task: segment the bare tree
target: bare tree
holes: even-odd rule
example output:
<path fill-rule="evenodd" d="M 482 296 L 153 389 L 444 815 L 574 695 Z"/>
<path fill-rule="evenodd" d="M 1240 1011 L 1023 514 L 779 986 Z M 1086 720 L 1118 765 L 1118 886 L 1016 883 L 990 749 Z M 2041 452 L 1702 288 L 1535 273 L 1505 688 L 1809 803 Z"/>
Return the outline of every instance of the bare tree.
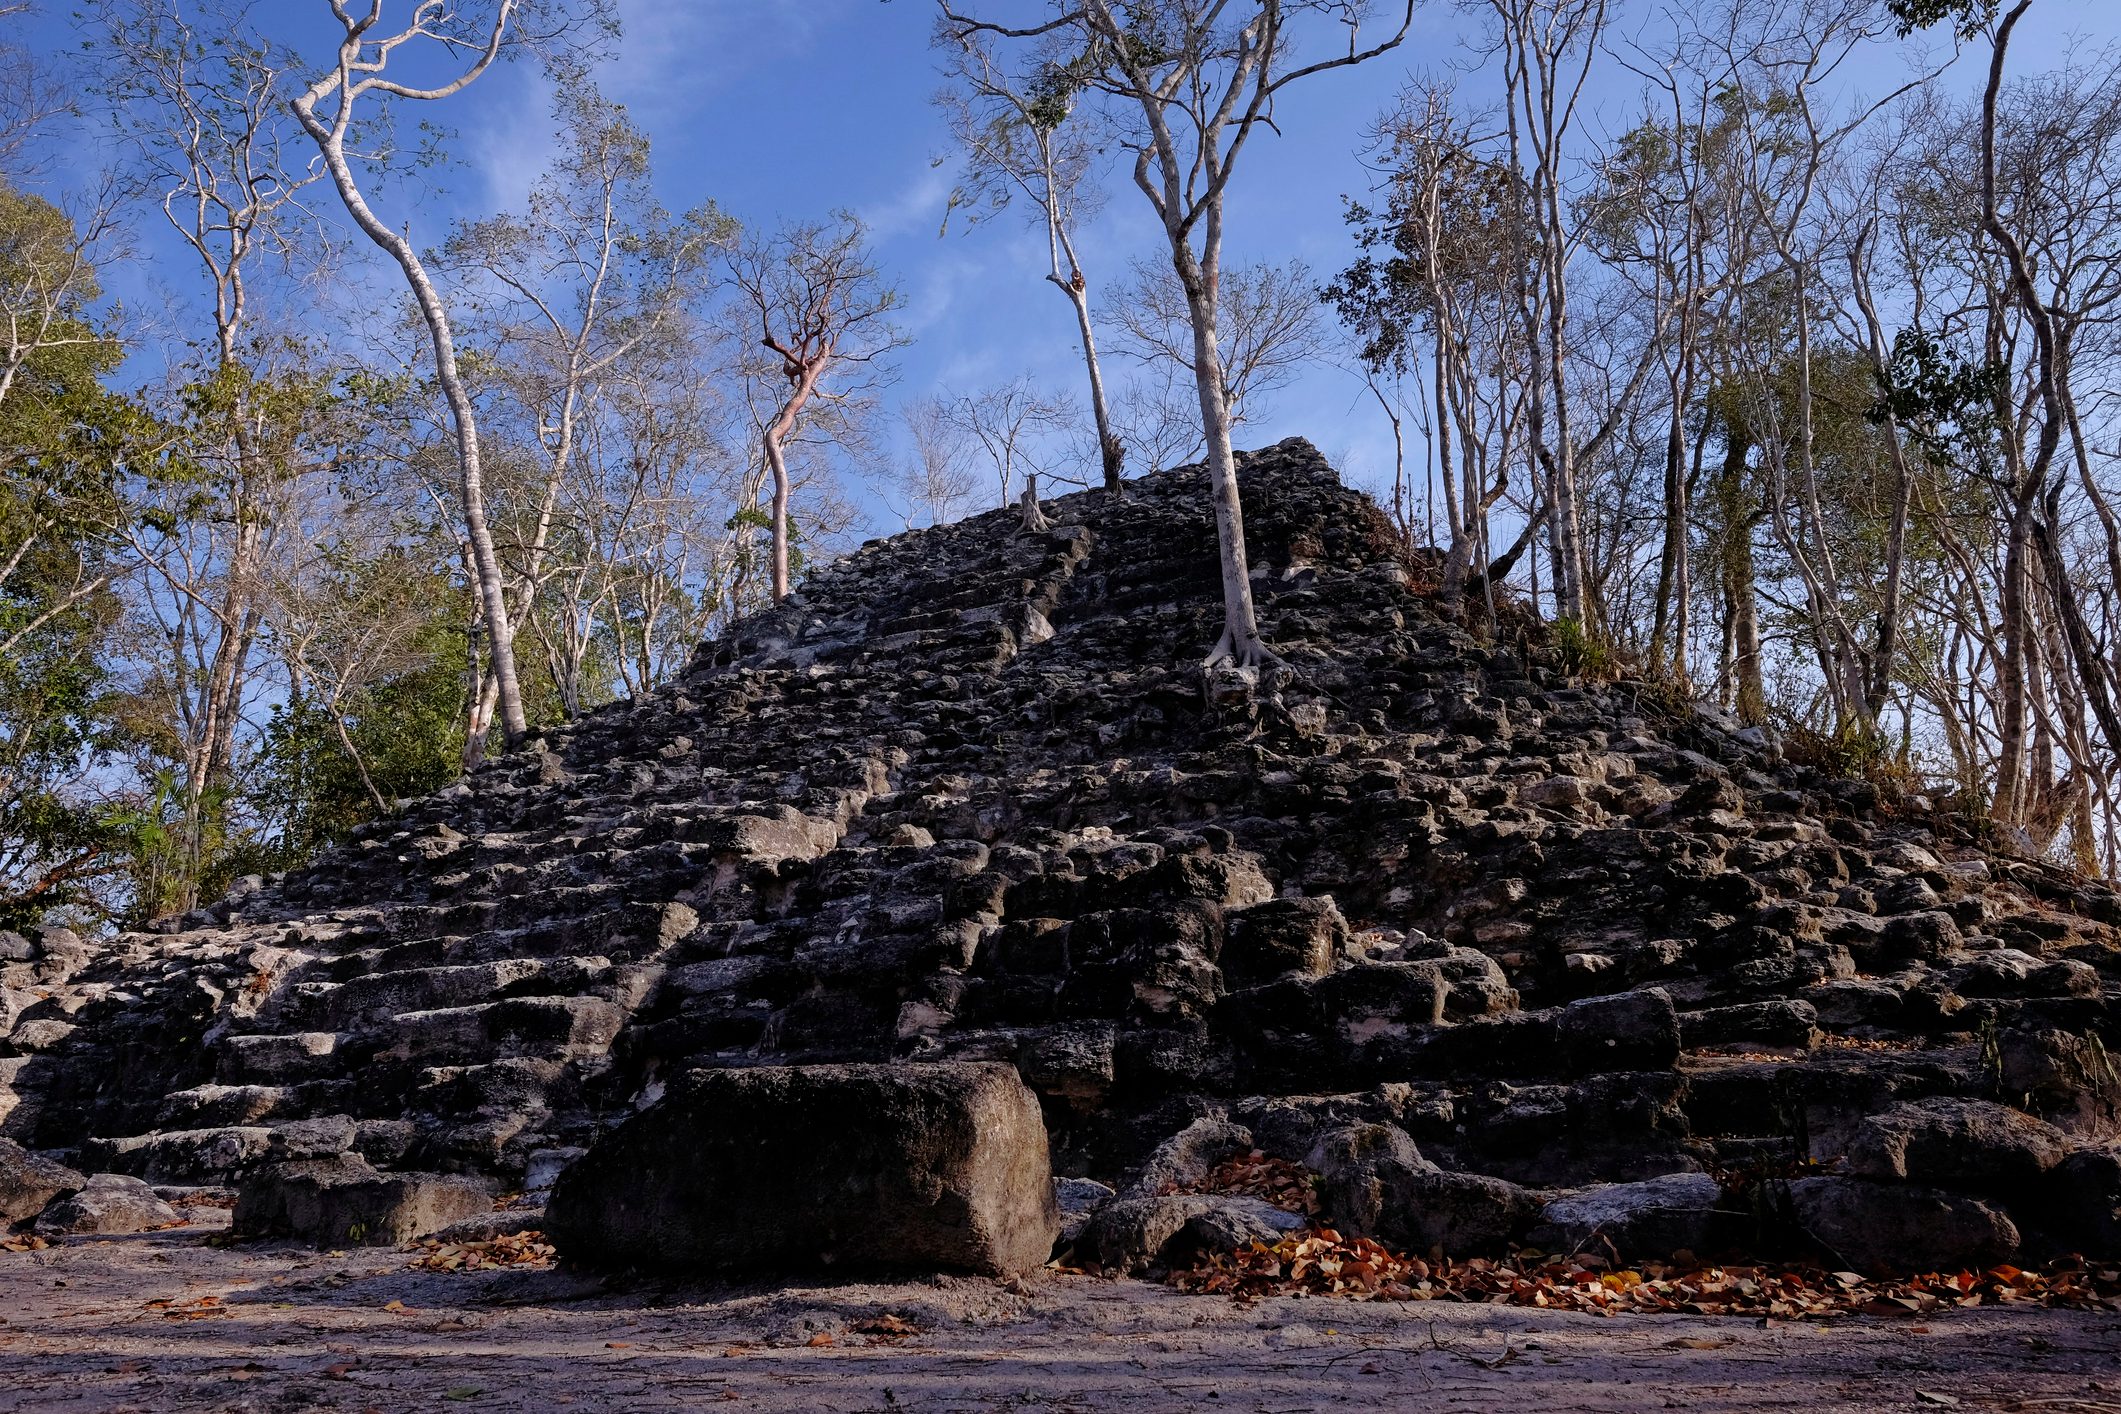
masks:
<path fill-rule="evenodd" d="M 33 139 L 46 122 L 66 111 L 72 96 L 61 72 L 41 58 L 30 45 L 6 30 L 34 10 L 27 0 L 0 3 L 0 179 L 16 182 L 43 165 L 33 160 L 30 150 Z"/>
<path fill-rule="evenodd" d="M 734 237 L 734 224 L 708 204 L 673 220 L 649 191 L 650 155 L 647 137 L 579 71 L 559 72 L 554 105 L 562 152 L 530 193 L 525 211 L 467 223 L 452 234 L 443 251 L 448 268 L 474 278 L 467 296 L 476 316 L 472 331 L 491 344 L 503 415 L 515 414 L 522 442 L 534 446 L 543 465 L 501 551 L 510 586 L 507 614 L 518 630 L 533 616 L 548 577 L 551 542 L 564 499 L 585 500 L 574 487 L 580 434 L 607 389 L 645 349 L 662 359 L 678 353 L 663 341 L 686 309 L 698 307 L 708 296 L 711 252 Z M 472 695 L 466 745 L 468 761 L 476 762 L 499 692 L 495 674 Z M 581 707 L 575 672 L 564 675 L 562 701 L 571 714 Z M 585 620 L 580 610 L 566 614 L 573 623 Z M 581 653 L 562 655 L 578 668 Z"/>
<path fill-rule="evenodd" d="M 909 529 L 914 527 L 913 511 L 924 512 L 927 524 L 940 524 L 955 519 L 977 494 L 970 464 L 972 454 L 962 427 L 952 415 L 951 400 L 938 395 L 910 401 L 900 409 L 913 449 L 913 460 L 896 474 L 896 489 L 908 501 L 908 510 L 901 514 Z"/>
<path fill-rule="evenodd" d="M 1079 412 L 1065 397 L 1041 394 L 1028 378 L 1021 378 L 946 402 L 945 414 L 971 446 L 976 446 L 988 461 L 998 484 L 998 506 L 1010 505 L 1019 473 L 1027 478 L 1041 471 L 1040 448 L 1077 423 Z"/>
<path fill-rule="evenodd" d="M 279 557 L 267 570 L 271 585 L 265 622 L 286 671 L 290 702 L 317 711 L 328 721 L 336 745 L 354 770 L 372 807 L 383 812 L 397 803 L 384 793 L 352 732 L 352 707 L 367 690 L 430 660 L 421 640 L 431 620 L 432 606 L 407 593 L 397 527 L 379 507 L 326 492 L 309 497 L 299 511 L 312 522 L 297 554 Z"/>
<path fill-rule="evenodd" d="M 2018 543 L 2025 539 L 2047 577 L 2053 608 L 2067 629 L 2065 637 L 2087 698 L 2097 713 L 2109 751 L 2121 756 L 2121 721 L 2112 702 L 2113 668 L 2095 644 L 2079 608 L 2057 537 L 2062 481 L 2051 473 L 2066 435 L 2073 430 L 2069 412 L 2068 371 L 2072 326 L 2085 312 L 2042 293 L 2031 254 L 2001 210 L 1998 195 L 1998 112 L 2009 43 L 2032 0 L 2017 0 L 1994 26 L 1990 66 L 1981 106 L 1981 225 L 2001 256 L 2008 293 L 2032 331 L 2031 368 L 2041 408 L 2037 437 L 2028 449 L 2018 437 L 2004 439 L 2015 506 L 2012 546 L 2013 560 L 2004 590 L 2004 614 L 2015 630 L 2014 643 L 2028 637 L 2026 582 L 2033 570 Z M 2022 646 L 2005 665 L 2008 692 L 2003 761 L 1999 763 L 1998 812 L 2011 824 L 2017 771 L 2023 750 L 2023 696 L 2012 681 L 2027 674 Z M 2110 283 L 2093 297 L 2100 306 L 2121 299 L 2121 285 Z"/>
<path fill-rule="evenodd" d="M 1137 463 L 1147 471 L 1165 470 L 1199 460 L 1205 453 L 1197 393 L 1189 368 L 1162 360 L 1139 369 L 1121 386 L 1114 407 L 1115 426 Z"/>
<path fill-rule="evenodd" d="M 133 192 L 157 206 L 203 277 L 213 338 L 203 364 L 170 390 L 168 423 L 181 429 L 184 476 L 141 478 L 144 491 L 160 510 L 126 529 L 145 581 L 139 595 L 159 626 L 166 657 L 161 677 L 175 707 L 186 869 L 173 905 L 188 907 L 206 864 L 209 801 L 226 795 L 238 759 L 238 730 L 259 676 L 258 644 L 271 596 L 267 563 L 301 532 L 291 519 L 299 480 L 321 468 L 310 442 L 324 403 L 307 349 L 273 333 L 258 312 L 255 289 L 308 253 L 322 261 L 330 243 L 302 200 L 320 174 L 288 149 L 300 143 L 285 107 L 292 82 L 287 61 L 254 33 L 249 5 L 232 0 L 182 6 L 174 0 L 97 0 L 85 16 L 93 21 L 91 52 L 112 103 Z"/>
<path fill-rule="evenodd" d="M 1215 509 L 1224 594 L 1224 627 L 1205 664 L 1255 670 L 1270 655 L 1259 633 L 1250 586 L 1218 324 L 1225 205 L 1228 186 L 1245 145 L 1262 125 L 1272 125 L 1276 100 L 1293 82 L 1363 62 L 1398 46 L 1412 24 L 1415 0 L 1406 0 L 1397 27 L 1380 44 L 1362 46 L 1363 0 L 1257 0 L 1241 5 L 1169 0 L 1120 5 L 1110 0 L 1082 0 L 1079 5 L 1056 4 L 1057 15 L 1041 25 L 1013 27 L 982 21 L 946 6 L 946 19 L 960 35 L 1034 38 L 1067 32 L 1077 52 L 1067 72 L 1069 83 L 1105 94 L 1131 112 L 1124 147 L 1134 155 L 1134 180 L 1161 222 L 1175 274 L 1185 294 L 1194 347 L 1192 358 Z M 1309 62 L 1297 62 L 1291 22 L 1309 18 L 1344 29 L 1346 51 Z"/>
<path fill-rule="evenodd" d="M 606 488 L 595 504 L 604 529 L 588 543 L 610 547 L 597 555 L 604 569 L 599 605 L 621 687 L 638 697 L 674 677 L 701 641 L 740 612 L 727 590 L 734 559 L 730 522 L 744 495 L 745 443 L 751 439 L 727 395 L 724 359 L 700 354 L 719 345 L 712 330 L 699 327 L 695 333 L 679 330 L 667 357 L 649 363 L 613 390 L 609 414 L 597 421 L 597 463 L 605 469 Z"/>
<path fill-rule="evenodd" d="M 1076 87 L 1062 62 L 1050 55 L 1025 78 L 1012 77 L 999 64 L 989 36 L 952 26 L 946 1 L 937 40 L 951 52 L 951 85 L 942 95 L 954 136 L 966 157 L 966 180 L 951 202 L 983 214 L 1005 209 L 1019 193 L 1033 202 L 1047 237 L 1048 267 L 1044 278 L 1067 298 L 1076 317 L 1106 490 L 1119 491 L 1126 446 L 1117 431 L 1108 407 L 1085 276 L 1076 238 L 1080 224 L 1095 215 L 1103 195 L 1089 180 L 1099 150 L 1076 111 Z"/>
<path fill-rule="evenodd" d="M 1319 287 L 1312 270 L 1299 259 L 1283 263 L 1257 262 L 1224 269 L 1220 282 L 1217 331 L 1224 401 L 1233 427 L 1248 422 L 1256 398 L 1284 387 L 1325 351 Z M 1196 378 L 1187 298 L 1168 261 L 1137 260 L 1113 302 L 1113 316 L 1120 327 L 1123 349 L 1144 363 L 1166 360 Z"/>
<path fill-rule="evenodd" d="M 1327 296 L 1358 341 L 1357 354 L 1367 370 L 1417 380 L 1433 417 L 1431 444 L 1449 537 L 1440 588 L 1453 602 L 1476 576 L 1486 599 L 1523 554 L 1522 542 L 1495 556 L 1489 544 L 1489 512 L 1512 490 L 1511 475 L 1524 470 L 1527 359 L 1515 291 L 1524 253 L 1520 227 L 1529 219 L 1523 189 L 1478 119 L 1461 113 L 1449 87 L 1419 84 L 1404 92 L 1375 128 L 1372 140 L 1388 192 L 1382 211 L 1352 203 L 1347 213 L 1363 253 L 1327 287 Z"/>
<path fill-rule="evenodd" d="M 381 28 L 386 0 L 371 0 L 363 13 L 344 0 L 329 0 L 340 34 L 330 65 L 291 101 L 293 110 L 318 149 L 343 204 L 359 229 L 395 261 L 407 282 L 428 332 L 439 381 L 455 427 L 460 509 L 466 527 L 505 739 L 511 748 L 528 735 L 528 724 L 517 674 L 504 575 L 489 528 L 476 410 L 462 377 L 447 308 L 411 239 L 381 218 L 369 204 L 353 166 L 355 155 L 349 147 L 361 99 L 438 102 L 460 93 L 490 69 L 509 44 L 533 39 L 521 30 L 527 6 L 520 0 L 494 0 L 490 11 L 476 18 L 459 12 L 445 0 L 416 0 L 402 28 Z M 414 83 L 391 77 L 393 63 L 402 68 L 424 49 L 450 70 L 433 83 Z"/>
<path fill-rule="evenodd" d="M 851 215 L 841 214 L 830 224 L 790 225 L 771 237 L 754 237 L 738 243 L 730 258 L 732 280 L 759 332 L 759 345 L 778 361 L 778 374 L 785 387 L 762 422 L 759 442 L 770 479 L 771 593 L 776 601 L 789 594 L 789 507 L 792 482 L 787 459 L 788 442 L 817 403 L 844 403 L 863 377 L 879 373 L 882 360 L 903 343 L 890 318 L 901 302 L 896 290 L 883 282 L 870 260 L 863 225 Z"/>

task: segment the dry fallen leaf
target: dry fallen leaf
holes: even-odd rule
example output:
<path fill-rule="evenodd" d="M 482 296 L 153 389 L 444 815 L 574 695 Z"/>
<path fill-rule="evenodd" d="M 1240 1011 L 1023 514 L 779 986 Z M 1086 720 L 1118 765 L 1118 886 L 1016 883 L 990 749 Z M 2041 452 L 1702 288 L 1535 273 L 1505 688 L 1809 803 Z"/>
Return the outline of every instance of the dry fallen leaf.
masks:
<path fill-rule="evenodd" d="M 917 1324 L 895 1313 L 886 1313 L 852 1329 L 854 1333 L 885 1339 L 902 1339 L 919 1333 L 921 1329 Z"/>
<path fill-rule="evenodd" d="M 1225 1161 L 1182 1191 L 1256 1198 L 1292 1212 L 1313 1215 L 1319 1210 L 1315 1174 L 1303 1165 L 1265 1155 L 1262 1151 L 1254 1150 Z M 1179 1185 L 1169 1184 L 1161 1191 L 1168 1194 L 1181 1191 Z"/>
<path fill-rule="evenodd" d="M 1650 1265 L 1617 1271 L 1596 1255 L 1558 1257 L 1527 1250 L 1504 1259 L 1441 1260 L 1435 1264 L 1394 1252 L 1367 1238 L 1347 1238 L 1330 1228 L 1316 1227 L 1173 1272 L 1171 1282 L 1185 1290 L 1251 1300 L 1267 1296 L 1301 1294 L 1364 1300 L 1450 1300 L 1561 1309 L 1598 1314 L 1672 1312 L 1796 1321 L 1858 1314 L 1902 1317 L 1939 1315 L 1961 1307 L 2017 1302 L 2089 1310 L 2121 1310 L 2121 1273 L 2059 1262 L 2040 1274 L 2007 1265 L 1984 1272 L 1928 1273 L 1891 1281 L 1791 1265 Z"/>
<path fill-rule="evenodd" d="M 480 1241 L 447 1244 L 434 1237 L 421 1239 L 408 1249 L 416 1254 L 407 1265 L 411 1268 L 443 1272 L 476 1271 L 507 1267 L 548 1267 L 556 1257 L 556 1250 L 543 1240 L 543 1232 L 526 1230 Z"/>
<path fill-rule="evenodd" d="M 233 1314 L 224 1308 L 220 1297 L 208 1295 L 183 1301 L 170 1298 L 155 1299 L 144 1303 L 145 1309 L 159 1312 L 168 1321 L 194 1321 Z"/>

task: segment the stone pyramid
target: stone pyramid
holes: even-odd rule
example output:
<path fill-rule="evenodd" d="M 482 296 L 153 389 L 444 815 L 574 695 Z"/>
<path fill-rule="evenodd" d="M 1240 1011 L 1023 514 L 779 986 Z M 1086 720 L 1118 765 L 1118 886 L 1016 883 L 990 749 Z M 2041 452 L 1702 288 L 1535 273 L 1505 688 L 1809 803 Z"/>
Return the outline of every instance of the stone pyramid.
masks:
<path fill-rule="evenodd" d="M 797 597 L 704 646 L 674 687 L 602 710 L 373 825 L 305 870 L 244 885 L 206 911 L 92 948 L 58 932 L 0 950 L 0 1132 L 28 1146 L 165 1185 L 235 1183 L 267 1161 L 357 1152 L 382 1169 L 452 1171 L 535 1185 L 686 1070 L 832 1061 L 1007 1061 L 1040 1097 L 1058 1171 L 1125 1183 L 1177 1133 L 1220 1133 L 1389 1190 L 1394 1169 L 1478 1185 L 1513 1223 L 1588 1185 L 1634 1185 L 1652 1209 L 1685 1209 L 1669 1192 L 1795 1192 L 1815 1234 L 1876 1224 L 1874 1200 L 1920 1201 L 2005 1252 L 2121 1244 L 2112 1047 L 2121 1037 L 2121 898 L 2050 865 L 1984 850 L 1972 825 L 1784 761 L 1766 735 L 1642 682 L 1572 679 L 1527 618 L 1485 634 L 1442 615 L 1376 507 L 1293 439 L 1241 459 L 1261 626 L 1287 662 L 1254 684 L 1197 667 L 1221 620 L 1211 512 L 1197 467 L 1048 502 L 1053 529 L 1028 533 L 1013 509 L 874 542 L 808 578 Z"/>

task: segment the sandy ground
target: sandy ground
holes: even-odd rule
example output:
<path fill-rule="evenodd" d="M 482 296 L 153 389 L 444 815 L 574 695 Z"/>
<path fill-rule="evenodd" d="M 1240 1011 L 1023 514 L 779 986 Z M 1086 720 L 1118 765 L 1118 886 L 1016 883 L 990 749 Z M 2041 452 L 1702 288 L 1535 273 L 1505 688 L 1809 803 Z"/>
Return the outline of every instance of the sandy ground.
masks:
<path fill-rule="evenodd" d="M 1630 1316 L 1613 1318 L 1438 1303 L 1398 1305 L 1280 1298 L 1248 1306 L 1146 1284 L 1049 1275 L 1015 1288 L 970 1277 L 911 1283 L 715 1287 L 615 1284 L 565 1271 L 519 1270 L 443 1275 L 407 1269 L 405 1252 L 220 1248 L 198 1226 L 135 1238 L 86 1240 L 42 1252 L 0 1255 L 0 1410 L 194 1411 L 653 1410 L 726 1407 L 797 1411 L 1179 1410 L 1518 1409 L 1529 1411 L 1759 1410 L 1856 1411 L 1967 1409 L 2121 1414 L 2121 1315 L 1993 1308 L 1913 1321 L 1841 1320 L 1825 1324 Z"/>

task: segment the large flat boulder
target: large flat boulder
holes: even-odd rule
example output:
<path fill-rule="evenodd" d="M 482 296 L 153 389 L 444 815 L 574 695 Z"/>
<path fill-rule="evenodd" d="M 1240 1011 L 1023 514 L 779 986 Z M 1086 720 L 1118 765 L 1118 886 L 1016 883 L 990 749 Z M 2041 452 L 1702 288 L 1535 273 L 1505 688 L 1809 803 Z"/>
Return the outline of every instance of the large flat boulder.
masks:
<path fill-rule="evenodd" d="M 326 1247 L 395 1245 L 491 1210 L 491 1194 L 483 1184 L 462 1176 L 378 1171 L 359 1155 L 344 1152 L 333 1156 L 274 1163 L 257 1170 L 243 1185 L 232 1217 L 232 1231 L 244 1238 L 290 1238 Z"/>
<path fill-rule="evenodd" d="M 1797 1179 L 1789 1188 L 1792 1215 L 1802 1234 L 1822 1248 L 1825 1256 L 1869 1275 L 1886 1276 L 1933 1271 L 1983 1270 L 2017 1255 L 2019 1231 L 2005 1214 L 1976 1199 L 1925 1188 L 1833 1176 Z"/>
<path fill-rule="evenodd" d="M 1044 1122 L 1035 1097 L 1009 1065 L 981 1063 L 804 1066 L 694 1072 L 674 1082 L 663 1099 L 614 1130 L 559 1177 L 547 1208 L 546 1233 L 567 1258 L 584 1264 L 720 1271 L 802 1268 L 943 1269 L 1012 1274 L 1046 1262 L 1059 1229 Z"/>

